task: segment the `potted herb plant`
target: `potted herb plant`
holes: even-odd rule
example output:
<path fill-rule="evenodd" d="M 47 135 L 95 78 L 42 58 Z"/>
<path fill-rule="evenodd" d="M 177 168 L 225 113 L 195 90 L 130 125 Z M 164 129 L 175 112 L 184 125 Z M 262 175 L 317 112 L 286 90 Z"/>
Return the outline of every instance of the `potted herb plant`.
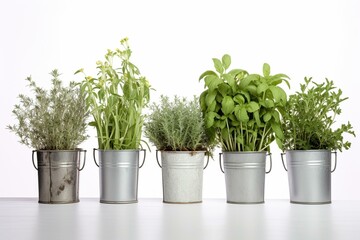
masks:
<path fill-rule="evenodd" d="M 210 147 L 208 139 L 205 133 L 205 128 L 201 110 L 198 102 L 198 98 L 194 97 L 193 101 L 189 101 L 184 98 L 175 97 L 171 102 L 168 97 L 162 96 L 160 104 L 153 103 L 150 108 L 152 112 L 147 116 L 147 120 L 144 125 L 145 127 L 145 135 L 157 148 L 156 154 L 158 163 L 162 170 L 163 194 L 163 201 L 166 203 L 197 203 L 202 202 L 202 191 L 204 160 L 205 155 L 210 155 Z M 158 151 L 161 151 L 161 165 L 158 159 Z"/>
<path fill-rule="evenodd" d="M 325 82 L 317 83 L 310 78 L 305 78 L 303 84 L 300 84 L 300 91 L 290 96 L 285 108 L 285 112 L 282 122 L 282 126 L 284 133 L 283 151 L 286 151 L 287 170 L 283 161 L 284 168 L 288 171 L 288 175 L 290 195 L 290 199 L 291 203 L 320 204 L 331 203 L 331 172 L 335 171 L 337 158 L 337 150 L 349 149 L 351 145 L 350 142 L 344 140 L 343 135 L 346 133 L 356 136 L 350 123 L 343 124 L 338 128 L 334 128 L 335 117 L 341 113 L 340 104 L 348 98 L 343 98 L 341 89 L 336 90 L 333 81 L 326 80 Z M 331 171 L 331 153 L 335 154 L 335 167 Z M 281 153 L 282 158 L 285 153 Z"/>
<path fill-rule="evenodd" d="M 105 61 L 97 61 L 98 77 L 85 76 L 81 84 L 81 89 L 86 97 L 86 101 L 94 120 L 89 125 L 96 127 L 98 142 L 98 148 L 99 165 L 96 161 L 94 148 L 94 157 L 95 163 L 99 166 L 100 178 L 100 203 L 130 203 L 137 202 L 138 187 L 139 152 L 140 154 L 142 127 L 144 119 L 142 113 L 142 109 L 148 104 L 150 96 L 150 85 L 146 78 L 140 75 L 139 69 L 130 61 L 131 53 L 127 38 L 120 40 L 122 48 L 114 50 L 108 50 L 105 56 Z M 83 72 L 82 68 L 75 73 Z M 144 153 L 144 161 L 145 159 L 145 150 L 141 149 Z"/>
<path fill-rule="evenodd" d="M 220 156 L 220 168 L 222 154 L 224 159 L 225 176 L 227 199 L 228 203 L 264 203 L 265 167 L 266 155 L 270 155 L 270 169 L 267 173 L 271 171 L 271 161 L 270 144 L 275 140 L 281 146 L 283 138 L 280 119 L 281 113 L 287 99 L 285 91 L 279 86 L 283 81 L 288 85 L 288 76 L 282 74 L 270 75 L 270 67 L 266 62 L 263 66 L 263 75 L 251 74 L 244 70 L 238 69 L 229 70 L 232 58 L 226 54 L 220 59 L 213 58 L 214 67 L 216 71 L 206 71 L 198 78 L 205 81 L 205 90 L 200 97 L 200 101 L 205 120 L 205 126 L 212 141 L 219 142 L 222 149 Z"/>
<path fill-rule="evenodd" d="M 59 78 L 59 74 L 56 69 L 51 72 L 52 80 L 52 88 L 48 91 L 42 88 L 38 87 L 31 77 L 26 78 L 30 88 L 35 94 L 34 98 L 20 94 L 20 104 L 16 105 L 13 112 L 17 120 L 16 124 L 8 126 L 8 129 L 20 137 L 20 143 L 24 144 L 35 149 L 32 153 L 32 157 L 33 165 L 38 171 L 39 203 L 49 203 L 53 204 L 62 203 L 72 203 L 79 202 L 79 173 L 83 168 L 85 164 L 85 157 L 86 151 L 76 147 L 87 138 L 86 131 L 88 112 L 86 108 L 85 100 L 79 89 L 73 81 L 66 87 L 63 86 L 62 82 Z M 84 161 L 80 169 L 80 156 L 83 152 Z M 34 153 L 37 153 L 37 167 L 34 161 Z"/>

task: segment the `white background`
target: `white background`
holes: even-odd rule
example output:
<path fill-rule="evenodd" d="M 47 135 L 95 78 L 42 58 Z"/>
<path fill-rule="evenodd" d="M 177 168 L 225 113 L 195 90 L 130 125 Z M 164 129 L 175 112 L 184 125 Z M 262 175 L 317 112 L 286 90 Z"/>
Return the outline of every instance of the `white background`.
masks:
<path fill-rule="evenodd" d="M 299 0 L 295 1 L 281 0 L 271 1 L 263 0 L 243 1 L 183 0 L 179 1 L 143 0 L 114 1 L 66 0 L 58 1 L 14 0 L 10 1 L 0 0 L 0 67 L 1 87 L 0 100 L 1 104 L 0 127 L 0 197 L 37 197 L 37 174 L 31 163 L 31 149 L 18 143 L 18 137 L 4 128 L 15 121 L 11 113 L 19 93 L 29 93 L 24 78 L 30 75 L 42 86 L 47 87 L 51 84 L 48 73 L 55 68 L 59 69 L 65 82 L 82 79 L 72 74 L 81 67 L 89 74 L 96 74 L 95 61 L 103 59 L 106 49 L 119 47 L 119 39 L 128 36 L 133 53 L 133 61 L 156 90 L 152 95 L 152 101 L 156 101 L 161 94 L 186 96 L 199 95 L 203 89 L 203 83 L 198 83 L 198 77 L 203 71 L 213 68 L 211 58 L 228 53 L 232 56 L 232 67 L 242 68 L 252 72 L 260 72 L 265 61 L 272 66 L 272 73 L 285 73 L 291 77 L 291 93 L 297 89 L 304 76 L 313 76 L 318 82 L 328 76 L 350 99 L 342 105 L 343 115 L 337 119 L 341 123 L 350 120 L 356 132 L 360 134 L 358 117 L 360 116 L 358 105 L 360 101 L 359 89 L 360 23 L 360 3 L 355 0 Z M 358 155 L 360 139 L 348 138 L 354 142 L 350 150 L 339 154 L 338 168 L 333 175 L 332 195 L 334 200 L 341 199 L 359 200 L 360 162 Z M 161 172 L 157 165 L 154 151 L 149 154 L 145 166 L 140 170 L 139 197 L 162 197 Z M 289 199 L 287 175 L 282 167 L 278 148 L 273 144 L 273 170 L 266 178 L 266 199 Z M 91 149 L 96 146 L 94 129 L 89 128 L 89 133 L 92 137 L 81 146 L 89 151 L 86 167 L 80 177 L 80 197 L 99 197 L 98 170 L 91 158 Z M 203 198 L 225 198 L 224 178 L 218 167 L 218 158 L 214 159 L 204 173 Z"/>

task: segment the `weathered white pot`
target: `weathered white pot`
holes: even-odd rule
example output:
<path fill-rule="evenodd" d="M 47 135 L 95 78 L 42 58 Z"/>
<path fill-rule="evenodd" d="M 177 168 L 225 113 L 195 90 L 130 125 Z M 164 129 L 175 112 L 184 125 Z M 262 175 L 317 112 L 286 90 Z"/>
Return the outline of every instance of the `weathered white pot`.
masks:
<path fill-rule="evenodd" d="M 288 175 L 290 198 L 290 203 L 311 204 L 326 204 L 331 203 L 331 174 L 336 168 L 336 152 L 332 152 L 335 154 L 335 165 L 334 170 L 331 170 L 331 150 L 290 150 L 286 152 L 287 169 L 285 166 L 283 158 L 284 153 L 281 154 L 284 168 L 288 171 Z"/>
<path fill-rule="evenodd" d="M 199 151 L 193 152 L 187 151 L 161 151 L 161 165 L 159 164 L 162 169 L 163 195 L 163 202 L 168 203 L 198 203 L 202 202 L 202 196 L 203 174 L 205 151 Z"/>
<path fill-rule="evenodd" d="M 270 173 L 272 166 L 271 154 L 269 152 L 270 160 L 270 170 L 266 172 L 265 168 L 266 166 L 266 159 L 267 153 L 263 151 L 261 152 L 226 152 L 220 153 L 220 165 L 221 169 L 225 174 L 225 178 L 227 201 L 228 203 L 249 204 L 264 203 L 265 173 Z M 224 158 L 224 170 L 222 169 L 221 162 L 221 154 Z"/>

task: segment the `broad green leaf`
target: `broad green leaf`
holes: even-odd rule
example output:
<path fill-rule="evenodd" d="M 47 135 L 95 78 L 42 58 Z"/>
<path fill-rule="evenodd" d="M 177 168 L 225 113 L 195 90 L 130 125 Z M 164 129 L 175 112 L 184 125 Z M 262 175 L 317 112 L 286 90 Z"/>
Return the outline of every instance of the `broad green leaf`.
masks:
<path fill-rule="evenodd" d="M 211 103 L 206 110 L 208 112 L 215 112 L 216 108 L 216 101 L 212 101 Z"/>
<path fill-rule="evenodd" d="M 240 91 L 241 94 L 246 98 L 247 102 L 250 102 L 251 101 L 250 94 L 248 92 L 244 91 Z"/>
<path fill-rule="evenodd" d="M 261 120 L 259 115 L 259 111 L 255 111 L 253 114 L 256 122 L 259 127 L 263 127 L 264 125 L 264 124 Z"/>
<path fill-rule="evenodd" d="M 285 91 L 281 88 L 276 86 L 270 86 L 269 88 L 276 102 L 278 102 L 282 101 L 286 102 L 286 95 Z"/>
<path fill-rule="evenodd" d="M 222 101 L 222 109 L 221 107 L 222 112 L 226 115 L 231 114 L 229 113 L 233 112 L 234 108 L 234 103 L 233 99 L 229 96 L 225 96 Z"/>
<path fill-rule="evenodd" d="M 234 91 L 236 91 L 236 82 L 234 76 L 230 74 L 223 74 L 223 77 L 232 89 Z"/>
<path fill-rule="evenodd" d="M 211 106 L 211 105 L 215 100 L 216 94 L 217 96 L 216 91 L 209 91 L 206 96 L 205 99 L 206 106 L 209 106 L 207 107 Z"/>
<path fill-rule="evenodd" d="M 245 99 L 241 94 L 237 94 L 233 99 L 236 103 L 243 104 L 245 103 Z"/>
<path fill-rule="evenodd" d="M 216 120 L 214 124 L 214 127 L 218 128 L 223 129 L 226 127 L 226 121 L 224 120 Z"/>
<path fill-rule="evenodd" d="M 221 135 L 222 139 L 228 139 L 230 134 L 228 129 L 227 128 L 223 128 L 221 131 Z"/>
<path fill-rule="evenodd" d="M 263 66 L 263 73 L 264 77 L 269 77 L 270 75 L 270 65 L 266 63 L 264 63 Z"/>
<path fill-rule="evenodd" d="M 208 92 L 208 90 L 205 90 L 205 91 L 201 93 L 199 100 L 200 104 L 200 106 L 203 112 L 206 111 L 207 107 L 205 100 L 206 96 Z"/>
<path fill-rule="evenodd" d="M 229 75 L 235 76 L 235 77 L 241 73 L 245 75 L 249 74 L 247 73 L 248 72 L 242 69 L 233 69 L 227 73 L 231 74 Z"/>
<path fill-rule="evenodd" d="M 223 97 L 228 95 L 228 94 L 231 89 L 231 88 L 228 84 L 224 83 L 222 83 L 218 85 L 218 90 Z"/>
<path fill-rule="evenodd" d="M 276 136 L 276 138 L 283 139 L 284 137 L 282 130 L 279 123 L 271 122 L 271 127 L 274 132 Z"/>
<path fill-rule="evenodd" d="M 280 117 L 279 113 L 275 110 L 274 109 L 271 113 L 273 117 L 275 122 L 278 123 L 280 123 Z"/>
<path fill-rule="evenodd" d="M 199 78 L 199 81 L 205 77 L 210 75 L 217 76 L 218 76 L 214 71 L 208 70 L 209 71 L 205 71 L 204 74 L 203 72 Z"/>
<path fill-rule="evenodd" d="M 259 104 L 253 101 L 252 101 L 250 102 L 246 105 L 246 107 L 247 111 L 251 113 L 255 112 L 255 111 L 259 110 L 260 107 Z"/>
<path fill-rule="evenodd" d="M 266 83 L 262 83 L 258 86 L 257 87 L 257 93 L 260 94 L 266 91 L 269 87 Z"/>
<path fill-rule="evenodd" d="M 235 111 L 235 115 L 239 121 L 244 122 L 242 123 L 247 123 L 249 121 L 249 117 L 247 112 L 245 108 L 246 107 L 241 107 L 239 110 Z"/>
<path fill-rule="evenodd" d="M 257 95 L 257 88 L 254 84 L 250 84 L 244 89 L 247 91 L 252 95 L 255 96 Z"/>
<path fill-rule="evenodd" d="M 206 128 L 210 128 L 214 125 L 214 121 L 217 114 L 214 112 L 208 112 L 207 114 L 206 112 L 205 119 L 205 124 Z"/>
<path fill-rule="evenodd" d="M 221 74 L 225 71 L 224 70 L 222 63 L 219 59 L 215 58 L 211 59 L 213 60 L 214 66 L 217 72 Z"/>
<path fill-rule="evenodd" d="M 209 89 L 210 91 L 216 89 L 219 84 L 223 83 L 223 81 L 218 77 L 213 75 L 209 75 L 205 77 L 205 84 Z"/>
<path fill-rule="evenodd" d="M 249 75 L 244 78 L 240 80 L 240 85 L 239 83 L 240 89 L 244 89 L 253 81 L 255 81 L 259 79 L 259 76 L 256 74 L 251 74 Z"/>
<path fill-rule="evenodd" d="M 226 54 L 224 55 L 223 55 L 222 59 L 222 63 L 225 70 L 227 70 L 229 67 L 231 63 L 231 59 L 230 55 Z"/>
<path fill-rule="evenodd" d="M 268 112 L 263 116 L 263 118 L 264 122 L 268 122 L 272 117 L 272 114 Z"/>
<path fill-rule="evenodd" d="M 274 103 L 273 100 L 269 99 L 266 99 L 265 102 L 265 106 L 266 108 L 270 108 L 274 107 Z"/>

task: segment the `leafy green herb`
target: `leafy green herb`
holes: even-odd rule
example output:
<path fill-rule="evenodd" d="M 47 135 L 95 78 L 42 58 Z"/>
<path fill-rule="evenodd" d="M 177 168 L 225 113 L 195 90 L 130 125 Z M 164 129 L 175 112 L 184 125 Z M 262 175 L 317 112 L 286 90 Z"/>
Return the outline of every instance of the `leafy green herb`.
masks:
<path fill-rule="evenodd" d="M 204 121 L 202 117 L 202 113 L 198 102 L 198 98 L 194 97 L 193 101 L 189 101 L 184 98 L 175 97 L 173 101 L 170 101 L 168 97 L 161 96 L 161 103 L 159 104 L 154 103 L 150 106 L 151 112 L 147 117 L 147 122 L 145 122 L 145 134 L 149 139 L 157 148 L 158 150 L 171 151 L 207 151 L 209 147 L 208 139 L 205 133 Z"/>
<path fill-rule="evenodd" d="M 63 87 L 62 82 L 59 78 L 58 70 L 54 70 L 50 73 L 53 78 L 51 91 L 47 91 L 42 88 L 38 87 L 31 77 L 25 79 L 29 82 L 29 86 L 35 94 L 35 99 L 21 94 L 19 96 L 21 104 L 15 105 L 13 112 L 17 119 L 17 124 L 7 126 L 8 129 L 20 137 L 21 143 L 38 150 L 73 150 L 82 142 L 87 139 L 86 130 L 88 113 L 84 98 L 80 91 L 74 82 L 71 82 L 68 87 Z"/>
<path fill-rule="evenodd" d="M 246 71 L 241 69 L 235 69 L 229 70 L 231 63 L 231 57 L 225 53 L 221 60 L 214 58 L 213 61 L 216 72 L 211 70 L 206 71 L 200 76 L 199 80 L 204 80 L 206 90 L 201 94 L 200 99 L 201 108 L 204 115 L 207 132 L 212 142 L 220 142 L 223 151 L 260 151 L 269 150 L 269 146 L 275 139 L 279 146 L 282 147 L 283 134 L 281 128 L 280 116 L 287 100 L 287 96 L 284 90 L 279 86 L 283 81 L 289 86 L 287 75 L 283 74 L 270 75 L 270 67 L 266 62 L 263 66 L 263 76 L 258 74 L 250 74 Z"/>
<path fill-rule="evenodd" d="M 113 149 L 118 150 L 139 148 L 141 139 L 143 120 L 142 109 L 148 104 L 150 96 L 150 86 L 145 77 L 141 76 L 138 68 L 130 61 L 131 53 L 128 43 L 128 39 L 126 38 L 121 40 L 122 49 L 110 50 L 105 54 L 105 62 L 97 61 L 98 77 L 86 76 L 81 85 L 81 90 L 86 96 L 86 102 L 90 109 L 94 120 L 90 125 L 96 127 L 98 139 L 99 148 L 106 150 Z M 82 68 L 75 73 L 83 72 Z M 120 67 L 115 64 L 120 62 Z"/>
<path fill-rule="evenodd" d="M 336 91 L 333 81 L 326 80 L 324 83 L 316 83 L 310 78 L 304 78 L 305 83 L 300 85 L 301 91 L 289 96 L 289 100 L 286 106 L 282 125 L 285 137 L 284 140 L 283 150 L 299 150 L 322 149 L 335 150 L 350 149 L 351 143 L 343 140 L 343 134 L 348 133 L 355 136 L 355 134 L 350 123 L 343 124 L 338 128 L 333 131 L 333 126 L 335 122 L 335 117 L 341 113 L 340 103 L 341 103 L 349 98 L 343 98 L 341 88 Z"/>

